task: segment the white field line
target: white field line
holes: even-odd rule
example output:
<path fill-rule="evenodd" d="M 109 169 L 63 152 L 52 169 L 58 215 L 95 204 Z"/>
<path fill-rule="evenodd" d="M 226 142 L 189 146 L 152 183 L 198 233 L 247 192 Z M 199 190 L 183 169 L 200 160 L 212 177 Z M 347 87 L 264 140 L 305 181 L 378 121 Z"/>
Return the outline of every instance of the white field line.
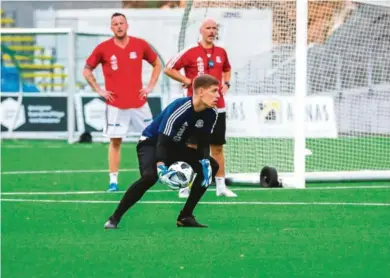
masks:
<path fill-rule="evenodd" d="M 3 175 L 14 175 L 41 174 L 61 174 L 80 173 L 108 173 L 108 170 L 38 170 L 34 171 L 7 171 L 0 173 Z M 119 171 L 124 172 L 139 172 L 139 169 L 133 168 L 131 169 L 122 169 Z"/>
<path fill-rule="evenodd" d="M 108 192 L 104 191 L 61 191 L 59 192 L 1 192 L 0 195 L 14 196 L 15 195 L 83 195 L 104 194 L 123 194 L 125 191 Z M 385 185 L 383 186 L 361 186 L 329 187 L 319 187 L 307 188 L 303 190 L 338 190 L 359 189 L 385 189 L 390 188 L 390 186 Z M 234 191 L 271 191 L 269 190 L 275 191 L 279 191 L 281 192 L 287 190 L 291 190 L 292 188 L 287 189 L 273 188 L 275 189 L 267 188 L 261 188 L 255 187 L 257 188 L 234 188 Z M 152 189 L 146 192 L 150 193 L 174 193 L 178 192 L 168 189 Z M 208 189 L 208 191 L 217 191 L 214 189 Z M 297 190 L 301 190 L 303 189 L 295 189 Z"/>
<path fill-rule="evenodd" d="M 58 144 L 34 145 L 25 145 L 22 144 L 18 145 L 3 145 L 2 148 L 5 149 L 32 149 L 32 148 L 36 149 L 59 148 L 66 148 L 67 146 L 62 144 Z M 91 149 L 95 147 L 94 145 L 84 144 L 81 145 L 79 144 L 75 145 L 72 145 L 71 148 L 76 149 L 74 148 L 83 149 Z M 120 147 L 122 148 L 131 149 L 135 149 L 135 144 L 124 144 Z M 108 143 L 107 141 L 107 145 L 108 147 Z"/>
<path fill-rule="evenodd" d="M 373 206 L 375 207 L 390 206 L 390 203 L 365 203 L 331 202 L 236 202 L 199 202 L 199 204 L 212 205 L 274 205 L 287 206 L 291 205 L 310 206 Z M 44 199 L 46 200 L 23 199 L 0 199 L 1 202 L 23 202 L 46 203 L 73 203 L 96 204 L 117 204 L 119 201 L 108 201 L 86 200 L 52 200 Z M 141 201 L 138 203 L 145 204 L 183 204 L 186 202 L 178 201 Z"/>
<path fill-rule="evenodd" d="M 5 148 L 9 149 L 7 148 L 12 149 L 17 149 L 28 148 L 32 148 L 32 146 L 28 145 L 8 145 L 4 146 L 3 144 L 2 148 L 6 149 Z"/>

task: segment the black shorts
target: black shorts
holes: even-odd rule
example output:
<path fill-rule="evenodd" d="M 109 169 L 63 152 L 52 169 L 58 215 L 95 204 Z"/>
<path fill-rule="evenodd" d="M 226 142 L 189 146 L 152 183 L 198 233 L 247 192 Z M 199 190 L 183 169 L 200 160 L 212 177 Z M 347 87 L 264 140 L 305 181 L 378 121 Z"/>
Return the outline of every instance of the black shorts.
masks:
<path fill-rule="evenodd" d="M 137 145 L 137 151 L 139 166 L 139 168 L 141 175 L 146 172 L 152 173 L 153 175 L 157 175 L 157 169 L 156 165 L 157 161 L 156 156 L 156 140 L 147 139 L 143 141 L 140 141 Z M 183 144 L 183 145 L 166 150 L 169 155 L 167 163 L 167 166 L 169 166 L 175 162 L 180 161 L 187 162 L 200 177 L 203 177 L 202 168 L 199 162 L 200 159 L 199 154 L 196 149 L 190 148 Z M 218 170 L 218 164 L 214 158 L 210 157 L 210 163 L 213 169 L 213 177 Z"/>
<path fill-rule="evenodd" d="M 210 144 L 213 145 L 222 145 L 226 144 L 226 114 L 227 113 L 223 112 L 222 113 L 218 113 L 218 118 L 213 131 L 210 138 Z M 196 138 L 192 137 L 188 138 L 188 143 L 193 144 L 197 144 L 197 142 Z"/>

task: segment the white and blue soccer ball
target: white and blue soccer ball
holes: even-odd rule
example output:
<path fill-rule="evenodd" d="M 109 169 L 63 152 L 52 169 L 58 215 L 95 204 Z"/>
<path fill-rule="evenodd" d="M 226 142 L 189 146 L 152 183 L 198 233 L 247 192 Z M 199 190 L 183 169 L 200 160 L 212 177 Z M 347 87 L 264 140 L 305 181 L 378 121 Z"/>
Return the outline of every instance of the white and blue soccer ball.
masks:
<path fill-rule="evenodd" d="M 194 176 L 194 172 L 191 166 L 187 163 L 182 161 L 178 161 L 169 166 L 169 170 L 177 171 L 176 172 L 176 174 L 171 176 L 170 179 L 171 180 L 180 184 L 179 185 L 178 187 L 172 185 L 171 188 L 178 190 L 178 189 L 188 187 L 190 183 L 191 183 Z"/>

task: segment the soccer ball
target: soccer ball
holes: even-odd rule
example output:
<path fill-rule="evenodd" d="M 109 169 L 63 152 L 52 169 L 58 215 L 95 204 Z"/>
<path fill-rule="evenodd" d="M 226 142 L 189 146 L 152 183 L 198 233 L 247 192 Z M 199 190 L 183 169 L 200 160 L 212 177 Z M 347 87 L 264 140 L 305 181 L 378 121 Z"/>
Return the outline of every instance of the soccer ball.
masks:
<path fill-rule="evenodd" d="M 191 166 L 187 163 L 182 161 L 178 161 L 169 166 L 169 170 L 172 170 L 177 172 L 177 174 L 172 176 L 171 176 L 170 180 L 177 182 L 180 184 L 178 187 L 172 185 L 171 188 L 177 190 L 181 188 L 184 188 L 188 186 L 192 180 L 194 173 L 194 172 Z"/>

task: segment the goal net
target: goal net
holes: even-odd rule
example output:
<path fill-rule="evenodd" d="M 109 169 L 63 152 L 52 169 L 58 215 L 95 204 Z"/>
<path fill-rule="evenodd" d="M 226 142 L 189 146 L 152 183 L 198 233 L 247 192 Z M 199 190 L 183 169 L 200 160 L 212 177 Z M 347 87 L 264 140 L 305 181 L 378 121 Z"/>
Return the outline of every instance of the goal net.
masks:
<path fill-rule="evenodd" d="M 275 167 L 284 177 L 299 174 L 296 167 L 303 167 L 305 181 L 323 180 L 390 179 L 390 6 L 384 1 L 308 1 L 257 1 L 187 1 L 178 43 L 179 50 L 198 39 L 200 22 L 206 17 L 213 17 L 218 22 L 218 36 L 216 44 L 226 48 L 232 65 L 232 85 L 227 96 L 227 144 L 225 148 L 227 173 L 237 181 L 258 182 L 260 169 L 266 165 Z M 297 4 L 307 4 L 307 26 L 304 17 L 297 15 Z M 307 43 L 296 35 L 299 23 L 307 39 Z M 301 57 L 296 49 L 299 44 L 307 46 Z M 297 143 L 303 137 L 304 148 L 297 148 Z M 298 62 L 306 62 L 301 70 L 296 70 Z M 302 122 L 296 116 L 298 111 L 303 111 Z M 296 80 L 306 80 L 303 85 Z M 305 101 L 300 102 L 298 95 Z"/>

